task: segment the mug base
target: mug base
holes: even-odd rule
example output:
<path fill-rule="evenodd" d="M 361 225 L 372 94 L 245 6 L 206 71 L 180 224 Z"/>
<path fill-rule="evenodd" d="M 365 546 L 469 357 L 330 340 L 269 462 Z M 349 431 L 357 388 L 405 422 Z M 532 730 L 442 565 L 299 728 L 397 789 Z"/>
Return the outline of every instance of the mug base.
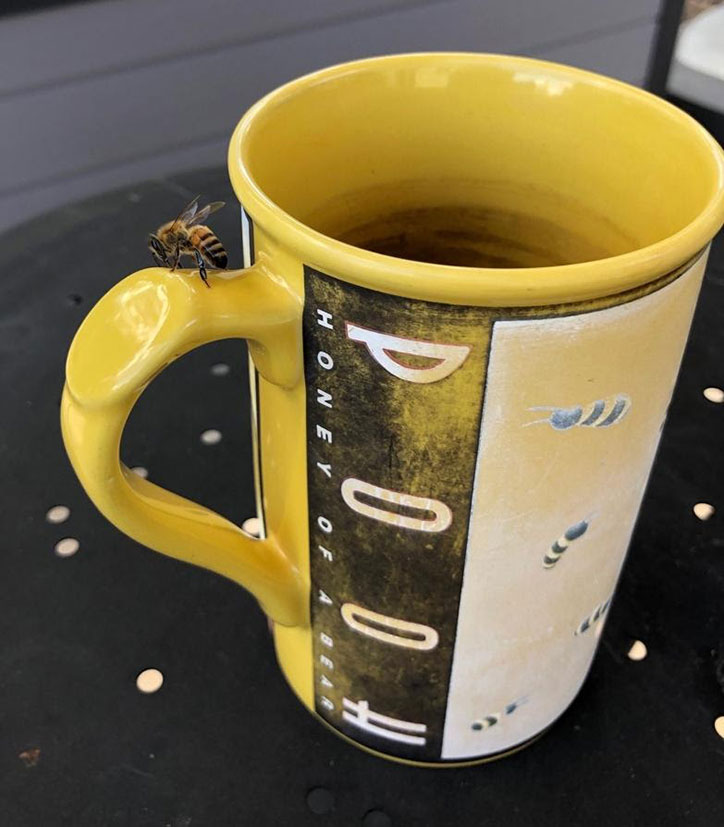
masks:
<path fill-rule="evenodd" d="M 462 760 L 436 761 L 418 761 L 395 756 L 381 752 L 360 743 L 349 737 L 334 727 L 315 711 L 309 710 L 305 704 L 305 708 L 330 731 L 347 743 L 373 756 L 400 764 L 427 769 L 449 769 L 470 767 L 488 763 L 505 758 L 521 751 L 535 742 L 548 732 L 553 725 L 551 724 L 535 735 L 525 741 L 507 749 L 485 756 Z"/>
<path fill-rule="evenodd" d="M 381 752 L 358 742 L 341 732 L 306 704 L 285 672 L 282 661 L 277 650 L 277 662 L 285 681 L 295 697 L 305 710 L 309 713 L 327 729 L 347 743 L 373 756 L 400 764 L 422 768 L 434 769 L 463 768 L 492 762 L 512 755 L 522 750 L 535 742 L 545 734 L 554 725 L 554 721 L 530 738 L 507 749 L 488 755 L 462 760 L 419 761 L 400 757 Z"/>

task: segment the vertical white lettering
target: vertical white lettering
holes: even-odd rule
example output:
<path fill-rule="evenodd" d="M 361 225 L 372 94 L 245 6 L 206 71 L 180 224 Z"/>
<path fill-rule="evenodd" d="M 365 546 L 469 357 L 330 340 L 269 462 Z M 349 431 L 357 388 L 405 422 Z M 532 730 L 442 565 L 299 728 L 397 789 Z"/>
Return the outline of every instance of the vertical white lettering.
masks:
<path fill-rule="evenodd" d="M 324 390 L 317 388 L 317 403 L 332 409 L 332 395 Z"/>
<path fill-rule="evenodd" d="M 463 364 L 470 351 L 470 347 L 466 345 L 446 344 L 394 336 L 369 329 L 346 322 L 346 335 L 350 340 L 363 343 L 376 362 L 387 371 L 398 378 L 415 383 L 430 383 L 442 380 L 450 375 Z M 417 357 L 426 357 L 430 359 L 430 363 L 421 367 L 406 365 L 390 354 L 395 353 Z"/>
<path fill-rule="evenodd" d="M 318 549 L 322 554 L 324 558 L 330 562 L 334 561 L 333 560 L 333 555 L 331 551 L 321 545 L 318 545 Z"/>
<path fill-rule="evenodd" d="M 319 700 L 322 705 L 329 711 L 333 711 L 335 707 L 333 702 L 324 696 L 320 696 Z"/>
<path fill-rule="evenodd" d="M 322 326 L 329 329 L 333 329 L 332 318 L 333 318 L 332 314 L 322 309 L 318 308 L 316 312 L 317 314 L 317 321 L 318 325 Z"/>
<path fill-rule="evenodd" d="M 397 719 L 377 713 L 369 709 L 369 703 L 363 699 L 356 703 L 345 697 L 343 701 L 343 719 L 364 730 L 381 736 L 393 741 L 415 745 L 425 745 L 426 739 L 420 735 L 411 735 L 405 733 L 426 733 L 426 725 Z"/>
<path fill-rule="evenodd" d="M 403 528 L 429 532 L 441 532 L 448 528 L 452 520 L 452 513 L 448 506 L 442 502 L 431 498 L 415 496 L 382 488 L 354 478 L 348 478 L 342 483 L 341 492 L 345 503 L 353 510 L 365 516 Z M 357 499 L 360 493 L 379 500 L 384 503 L 430 512 L 435 516 L 431 519 L 422 519 L 417 517 L 407 516 L 370 505 Z"/>
<path fill-rule="evenodd" d="M 326 370 L 332 369 L 334 365 L 334 362 L 332 358 L 328 353 L 324 351 L 320 351 L 317 355 L 317 360 L 320 366 Z"/>
<path fill-rule="evenodd" d="M 332 605 L 333 603 L 332 599 L 321 589 L 319 589 L 319 601 L 327 605 Z"/>
<path fill-rule="evenodd" d="M 340 610 L 342 617 L 349 627 L 362 634 L 383 642 L 407 648 L 428 651 L 434 649 L 438 644 L 439 636 L 436 630 L 429 626 L 403 620 L 375 612 L 351 603 L 345 603 Z"/>
<path fill-rule="evenodd" d="M 316 426 L 316 433 L 318 438 L 320 438 L 329 443 L 332 443 L 332 432 L 326 428 L 318 424 Z"/>
<path fill-rule="evenodd" d="M 329 648 L 333 648 L 334 645 L 333 640 L 330 636 L 324 633 L 320 633 L 320 639 L 322 643 Z"/>
<path fill-rule="evenodd" d="M 327 477 L 331 478 L 331 464 L 325 464 L 317 461 L 316 466 L 321 470 L 327 475 Z"/>
<path fill-rule="evenodd" d="M 331 533 L 333 529 L 331 522 L 324 516 L 320 516 L 317 518 L 317 522 L 320 529 L 326 533 Z"/>
<path fill-rule="evenodd" d="M 334 671 L 334 664 L 332 660 L 328 657 L 326 655 L 322 654 L 319 659 L 321 664 L 325 667 L 331 671 Z"/>
<path fill-rule="evenodd" d="M 326 675 L 322 674 L 320 678 L 320 683 L 324 686 L 328 688 L 333 688 L 333 683 L 328 679 Z"/>

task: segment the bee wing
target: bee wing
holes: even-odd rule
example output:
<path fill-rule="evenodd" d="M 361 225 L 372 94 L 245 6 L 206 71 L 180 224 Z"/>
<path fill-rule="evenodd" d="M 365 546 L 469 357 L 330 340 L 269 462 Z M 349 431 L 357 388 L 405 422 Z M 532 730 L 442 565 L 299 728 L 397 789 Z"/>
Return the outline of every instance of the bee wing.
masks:
<path fill-rule="evenodd" d="M 195 222 L 195 217 L 198 207 L 198 202 L 201 195 L 197 195 L 190 203 L 186 205 L 176 218 L 173 224 L 174 228 L 179 223 L 189 224 L 193 219 Z"/>
<path fill-rule="evenodd" d="M 192 216 L 194 224 L 202 224 L 210 215 L 219 210 L 226 204 L 222 201 L 215 201 L 217 202 L 212 202 L 204 207 Z"/>

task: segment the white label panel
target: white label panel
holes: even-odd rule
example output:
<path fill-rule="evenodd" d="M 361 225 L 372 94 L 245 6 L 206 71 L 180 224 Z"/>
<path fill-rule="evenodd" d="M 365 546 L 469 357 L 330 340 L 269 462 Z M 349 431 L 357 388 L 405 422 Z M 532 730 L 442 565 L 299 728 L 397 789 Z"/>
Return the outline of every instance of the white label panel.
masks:
<path fill-rule="evenodd" d="M 457 631 L 443 737 L 442 759 L 464 759 L 502 751 L 525 741 L 554 721 L 574 698 L 590 666 L 641 501 L 675 380 L 705 264 L 705 255 L 688 272 L 659 291 L 624 305 L 576 316 L 496 322 L 493 327 Z"/>

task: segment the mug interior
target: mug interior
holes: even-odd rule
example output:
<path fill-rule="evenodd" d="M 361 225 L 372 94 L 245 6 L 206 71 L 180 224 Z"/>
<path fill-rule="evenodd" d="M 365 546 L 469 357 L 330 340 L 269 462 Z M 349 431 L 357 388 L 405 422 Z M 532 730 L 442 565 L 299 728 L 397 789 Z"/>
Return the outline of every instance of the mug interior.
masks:
<path fill-rule="evenodd" d="M 586 72 L 522 59 L 464 55 L 410 55 L 398 60 L 361 61 L 294 82 L 268 97 L 245 123 L 241 161 L 256 185 L 282 212 L 330 238 L 394 257 L 470 267 L 542 267 L 579 263 L 626 254 L 668 238 L 692 223 L 715 197 L 720 186 L 720 163 L 704 130 L 692 129 L 690 119 L 652 96 Z"/>

